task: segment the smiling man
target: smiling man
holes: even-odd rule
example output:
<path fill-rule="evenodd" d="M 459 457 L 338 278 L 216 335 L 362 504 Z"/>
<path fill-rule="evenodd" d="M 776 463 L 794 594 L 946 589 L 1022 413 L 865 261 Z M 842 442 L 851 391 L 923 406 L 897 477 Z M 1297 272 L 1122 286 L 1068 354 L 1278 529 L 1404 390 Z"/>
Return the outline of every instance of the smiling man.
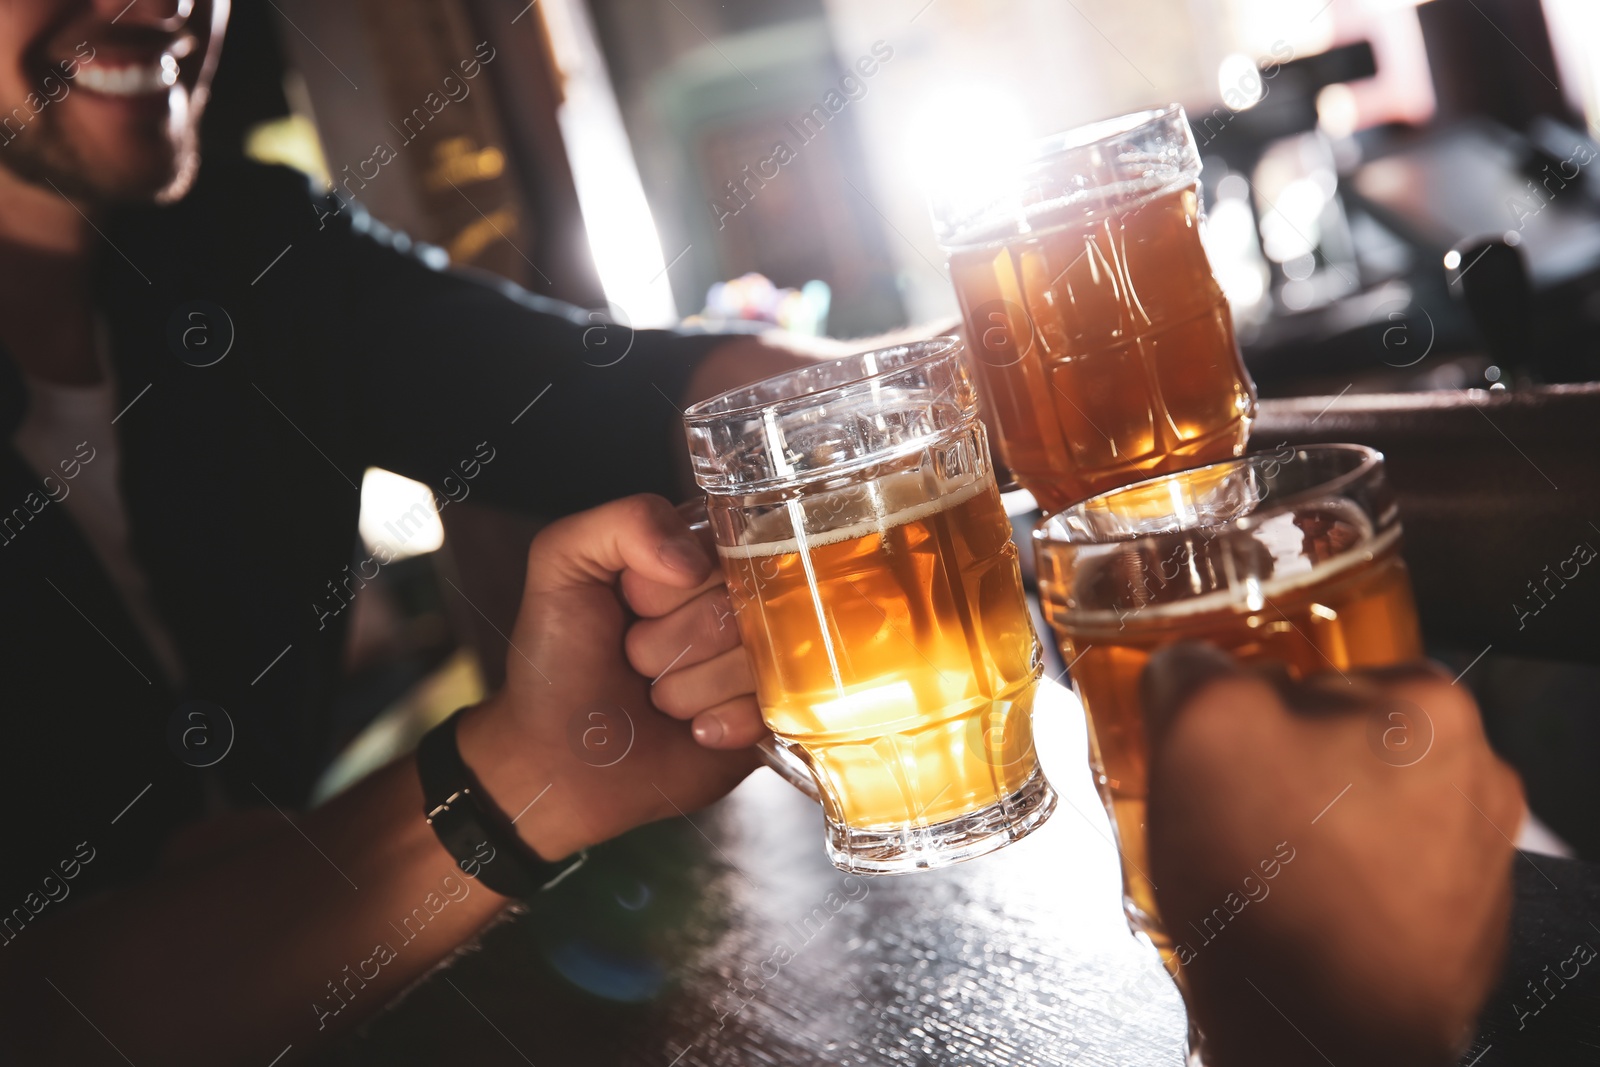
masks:
<path fill-rule="evenodd" d="M 318 609 L 350 561 L 362 471 L 376 464 L 441 487 L 465 460 L 493 453 L 474 486 L 478 499 L 528 514 L 561 515 L 639 491 L 672 492 L 681 431 L 673 405 L 793 364 L 802 357 L 757 340 L 608 328 L 608 352 L 629 350 L 615 367 L 588 363 L 597 327 L 586 313 L 507 285 L 495 287 L 444 271 L 440 252 L 418 247 L 284 169 L 232 162 L 202 169 L 196 133 L 227 22 L 228 4 L 204 0 L 16 0 L 0 12 L 0 269 L 0 591 L 24 628 L 4 651 L 18 702 L 66 709 L 17 724 L 4 757 L 26 783 L 41 752 L 66 753 L 80 782 L 23 836 L 52 856 L 66 827 L 108 819 L 147 783 L 152 788 L 120 823 L 89 873 L 112 881 L 141 869 L 172 827 L 219 803 L 301 803 L 331 748 L 325 711 L 338 675 L 345 620 Z M 178 760 L 166 736 L 171 719 L 190 700 L 224 708 L 239 737 L 227 760 L 201 776 Z M 753 727 L 733 713 L 702 719 L 702 733 L 748 743 Z M 524 419 L 530 399 L 550 396 Z"/>
<path fill-rule="evenodd" d="M 605 328 L 622 362 L 588 363 L 596 324 L 576 307 L 449 273 L 438 250 L 422 249 L 280 167 L 200 164 L 197 131 L 228 16 L 222 0 L 15 0 L 0 6 L 0 601 L 9 624 L 0 655 L 6 692 L 0 776 L 11 820 L 0 878 L 0 1060 L 87 1063 L 123 1051 L 139 1062 L 268 1060 L 290 1042 L 303 1051 L 383 1004 L 575 851 L 637 824 L 714 800 L 753 766 L 747 747 L 760 729 L 741 652 L 705 642 L 674 666 L 673 720 L 625 657 L 618 574 L 652 598 L 628 649 L 655 659 L 721 603 L 706 580 L 712 564 L 658 494 L 674 491 L 680 403 L 795 364 L 804 357 L 757 340 Z M 524 513 L 573 516 L 538 539 L 507 687 L 435 738 L 431 770 L 408 756 L 291 826 L 332 746 L 327 708 L 339 675 L 347 616 L 321 607 L 353 558 L 362 472 L 381 465 L 448 491 L 451 476 L 482 456 L 474 498 Z M 328 974 L 371 956 L 385 917 L 405 913 L 443 886 L 452 904 L 381 968 L 361 1006 L 334 1016 L 312 1010 Z M 568 758 L 567 719 L 602 697 L 629 709 L 639 738 L 628 760 L 607 772 Z M 248 1018 L 219 1007 L 212 1032 L 184 1032 L 158 1005 L 254 1004 Z M 185 740 L 196 708 L 233 737 L 201 760 Z M 450 794 L 471 780 L 472 823 L 450 830 Z M 511 829 L 509 817 L 549 785 L 544 801 Z"/>

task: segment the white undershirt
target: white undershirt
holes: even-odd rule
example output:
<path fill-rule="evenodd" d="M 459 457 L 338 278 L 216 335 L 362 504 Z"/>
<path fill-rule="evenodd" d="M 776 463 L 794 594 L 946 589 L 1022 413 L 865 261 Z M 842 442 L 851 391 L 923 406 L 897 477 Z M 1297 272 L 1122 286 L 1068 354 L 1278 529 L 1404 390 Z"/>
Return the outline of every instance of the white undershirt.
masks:
<path fill-rule="evenodd" d="M 102 358 L 103 377 L 101 383 L 88 387 L 52 384 L 23 375 L 31 402 L 14 436 L 14 446 L 41 478 L 49 477 L 52 500 L 47 506 L 63 506 L 79 527 L 122 596 L 122 600 L 173 684 L 183 681 L 183 668 L 175 645 L 154 607 L 147 579 L 130 550 L 127 519 L 119 481 L 120 454 L 114 425 L 115 386 Z M 77 459 L 77 475 L 68 481 L 61 463 Z"/>

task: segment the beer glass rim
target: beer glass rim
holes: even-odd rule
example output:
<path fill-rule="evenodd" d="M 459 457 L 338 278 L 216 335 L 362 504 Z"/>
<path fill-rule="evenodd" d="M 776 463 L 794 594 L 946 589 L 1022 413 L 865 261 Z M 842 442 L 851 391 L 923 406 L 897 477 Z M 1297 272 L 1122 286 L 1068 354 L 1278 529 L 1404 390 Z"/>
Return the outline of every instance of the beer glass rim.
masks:
<path fill-rule="evenodd" d="M 1117 137 L 1122 137 L 1148 126 L 1153 126 L 1184 113 L 1182 105 L 1175 102 L 1162 106 L 1143 109 L 1069 128 L 1037 139 L 1031 143 L 1027 157 L 1028 164 L 1041 162 L 1058 153 L 1084 148 Z"/>
<path fill-rule="evenodd" d="M 963 340 L 957 335 L 943 335 L 902 344 L 887 346 L 830 360 L 821 360 L 749 383 L 697 402 L 684 410 L 684 421 L 687 426 L 703 426 L 723 420 L 745 417 L 764 410 L 787 411 L 817 403 L 819 398 L 834 392 L 844 392 L 885 374 L 901 372 L 954 355 L 959 355 Z M 843 370 L 852 363 L 861 364 L 861 371 L 849 377 L 828 380 L 828 372 Z M 868 357 L 896 357 L 891 365 L 866 370 Z M 774 395 L 767 399 L 756 399 L 762 389 L 772 390 Z M 778 383 L 795 384 L 795 389 L 777 389 Z M 749 397 L 748 402 L 732 403 L 737 398 Z"/>
<path fill-rule="evenodd" d="M 1178 102 L 1093 121 L 1033 140 L 1012 156 L 1003 153 L 992 174 L 980 179 L 965 178 L 943 186 L 936 180 L 927 200 L 937 243 L 947 253 L 1009 241 L 1058 224 L 1058 214 L 1126 209 L 1180 185 L 1197 181 L 1203 165 L 1185 110 Z"/>
<path fill-rule="evenodd" d="M 1349 456 L 1353 461 L 1349 469 L 1325 478 L 1311 485 L 1278 495 L 1270 507 L 1256 509 L 1235 517 L 1213 523 L 1182 524 L 1178 527 L 1144 532 L 1107 533 L 1095 531 L 1090 523 L 1084 529 L 1075 529 L 1064 522 L 1069 516 L 1089 514 L 1092 505 L 1101 504 L 1120 495 L 1147 491 L 1164 481 L 1229 467 L 1245 468 L 1276 456 L 1277 450 L 1259 451 L 1180 471 L 1164 473 L 1100 493 L 1054 513 L 1042 516 L 1031 531 L 1033 541 L 1057 544 L 1082 545 L 1125 543 L 1187 530 L 1230 527 L 1244 529 L 1313 501 L 1338 495 L 1383 471 L 1384 457 L 1383 452 L 1365 445 L 1345 443 L 1314 443 L 1294 447 L 1295 456 L 1307 453 L 1326 456 Z"/>

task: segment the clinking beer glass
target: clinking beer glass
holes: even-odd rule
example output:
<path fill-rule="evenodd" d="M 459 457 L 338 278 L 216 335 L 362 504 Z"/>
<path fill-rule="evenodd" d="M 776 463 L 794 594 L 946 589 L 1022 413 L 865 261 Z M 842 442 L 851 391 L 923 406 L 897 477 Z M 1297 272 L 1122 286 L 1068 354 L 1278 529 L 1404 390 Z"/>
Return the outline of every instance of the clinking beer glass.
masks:
<path fill-rule="evenodd" d="M 892 873 L 938 867 L 991 852 L 1043 825 L 1056 800 L 1034 754 L 1030 714 L 1043 663 L 1026 604 L 1009 521 L 1001 504 L 973 387 L 957 339 L 943 338 L 812 365 L 702 402 L 685 413 L 690 450 L 745 647 L 752 659 L 763 717 L 775 736 L 779 765 L 813 783 L 826 813 L 828 855 L 841 870 Z"/>
<path fill-rule="evenodd" d="M 1200 158 L 1183 110 L 1175 104 L 1082 127 L 1041 141 L 1025 167 L 940 191 L 931 200 L 936 236 L 946 252 L 965 327 L 970 359 L 981 380 L 985 411 L 1004 463 L 1048 512 L 1145 477 L 1241 455 L 1254 414 L 1256 395 L 1235 340 L 1230 310 L 1201 243 Z"/>
<path fill-rule="evenodd" d="M 1380 453 L 1359 445 L 1318 445 L 1261 453 L 1144 481 L 1091 498 L 1041 521 L 1034 532 L 1041 601 L 1089 720 L 1091 769 L 1116 833 L 1123 874 L 1124 906 L 1131 929 L 1153 942 L 1181 989 L 1188 949 L 1172 937 L 1156 907 L 1147 848 L 1148 753 L 1140 694 L 1140 674 L 1156 649 L 1181 641 L 1207 641 L 1249 664 L 1277 664 L 1293 677 L 1394 665 L 1423 656 L 1408 570 L 1400 554 L 1401 524 Z M 1203 1062 L 1200 1038 L 1191 1026 L 1191 1064 Z"/>

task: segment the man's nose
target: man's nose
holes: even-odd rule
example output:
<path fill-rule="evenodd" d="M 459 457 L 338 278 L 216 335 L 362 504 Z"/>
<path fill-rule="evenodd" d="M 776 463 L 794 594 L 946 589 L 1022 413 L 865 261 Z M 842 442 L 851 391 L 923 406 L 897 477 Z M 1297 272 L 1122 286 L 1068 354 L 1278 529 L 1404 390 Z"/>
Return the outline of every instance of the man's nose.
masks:
<path fill-rule="evenodd" d="M 94 0 L 96 10 L 108 20 L 120 25 L 132 25 L 145 26 L 167 30 L 177 30 L 192 16 L 196 0 Z"/>

